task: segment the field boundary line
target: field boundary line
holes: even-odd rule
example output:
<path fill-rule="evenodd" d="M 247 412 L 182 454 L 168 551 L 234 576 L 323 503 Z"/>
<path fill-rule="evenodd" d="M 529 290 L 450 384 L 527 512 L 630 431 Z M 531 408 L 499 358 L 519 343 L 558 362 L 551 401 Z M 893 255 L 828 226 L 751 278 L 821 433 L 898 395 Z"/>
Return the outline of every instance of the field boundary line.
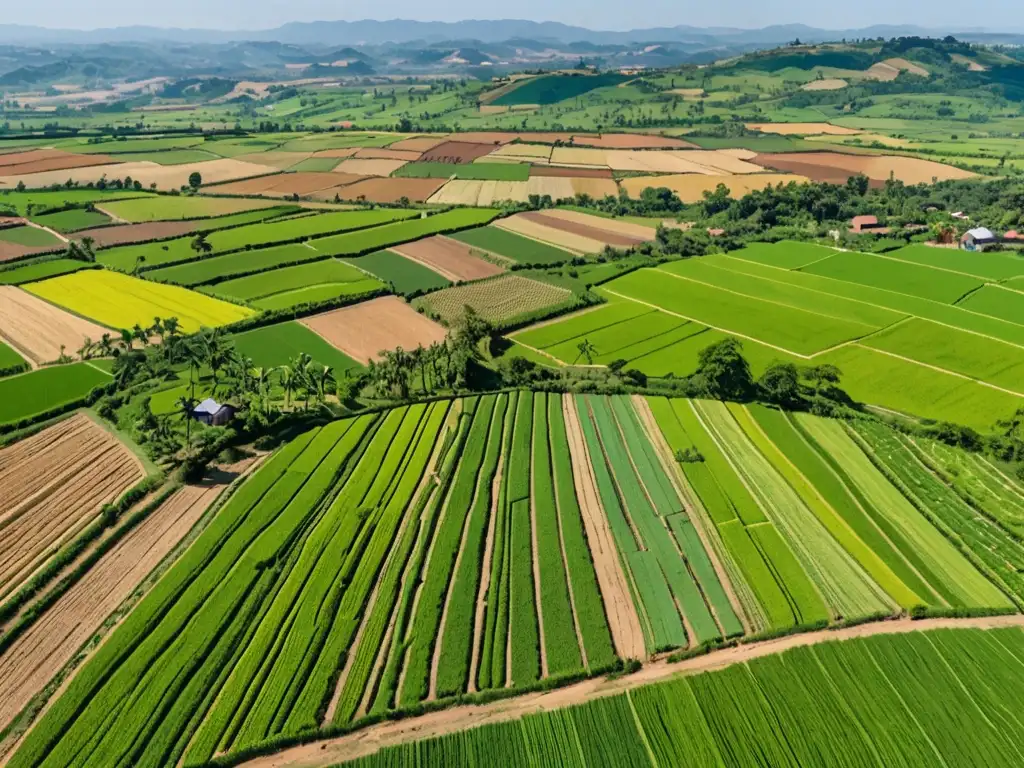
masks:
<path fill-rule="evenodd" d="M 866 255 L 872 256 L 897 263 L 914 265 L 971 278 L 976 280 L 980 280 L 983 284 L 994 283 L 993 279 L 944 267 L 896 258 L 882 254 L 871 253 Z M 855 252 L 859 254 L 864 252 Z"/>
<path fill-rule="evenodd" d="M 756 343 L 786 354 L 806 360 L 813 359 L 810 356 L 794 352 L 779 346 L 765 342 L 748 335 L 736 332 L 717 326 L 711 325 L 698 319 L 665 309 L 657 305 L 622 294 L 607 288 L 602 287 L 599 289 L 619 298 L 651 307 L 657 310 L 724 333 Z"/>
<path fill-rule="evenodd" d="M 675 278 L 728 293 L 748 299 L 759 301 L 774 305 L 829 318 L 840 322 L 855 323 L 871 327 L 871 324 L 858 320 L 853 320 L 828 314 L 787 303 L 755 296 L 728 288 L 726 288 L 702 281 L 691 277 L 679 275 L 656 267 L 652 270 Z"/>
<path fill-rule="evenodd" d="M 898 359 L 969 381 L 977 383 L 995 390 L 1019 397 L 1024 398 L 1024 393 L 1011 390 L 989 382 L 931 364 L 923 362 L 895 353 L 869 346 L 862 345 L 858 342 L 853 342 L 854 345 Z"/>
<path fill-rule="evenodd" d="M 343 736 L 315 741 L 241 763 L 249 768 L 303 768 L 337 763 L 372 754 L 387 747 L 464 730 L 482 725 L 517 720 L 528 714 L 566 707 L 626 692 L 645 685 L 705 672 L 723 669 L 759 658 L 777 655 L 794 648 L 808 647 L 831 641 L 844 641 L 882 635 L 899 635 L 943 629 L 970 629 L 987 630 L 1012 627 L 1024 628 L 1024 615 L 1001 615 L 974 618 L 891 619 L 835 629 L 827 629 L 738 645 L 676 663 L 661 660 L 646 664 L 634 674 L 616 678 L 594 678 L 554 690 L 524 695 L 483 705 L 462 705 L 416 717 L 379 723 Z"/>

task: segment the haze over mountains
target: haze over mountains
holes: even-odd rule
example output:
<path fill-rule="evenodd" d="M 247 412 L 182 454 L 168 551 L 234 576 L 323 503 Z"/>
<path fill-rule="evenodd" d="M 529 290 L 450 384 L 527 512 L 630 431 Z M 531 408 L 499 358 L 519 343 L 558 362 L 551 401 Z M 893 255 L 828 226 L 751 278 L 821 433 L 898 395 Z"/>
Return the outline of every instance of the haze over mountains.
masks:
<path fill-rule="evenodd" d="M 561 43 L 587 42 L 592 44 L 621 45 L 642 42 L 672 42 L 700 48 L 761 46 L 785 43 L 797 38 L 811 43 L 850 38 L 894 37 L 907 35 L 938 36 L 953 34 L 961 39 L 980 42 L 1020 42 L 1024 36 L 1018 32 L 967 25 L 957 28 L 930 28 L 908 25 L 876 25 L 858 29 L 820 29 L 801 24 L 775 25 L 759 29 L 679 26 L 643 28 L 626 31 L 601 31 L 554 22 L 538 22 L 526 20 L 470 20 L 455 22 L 424 22 L 397 19 L 388 20 L 292 22 L 273 29 L 261 30 L 234 30 L 188 29 L 133 26 L 88 30 L 56 29 L 34 26 L 0 24 L 0 43 L 16 45 L 47 44 L 85 44 L 158 41 L 198 44 L 213 44 L 243 41 L 272 41 L 295 44 L 333 44 L 376 45 L 390 43 L 472 40 L 485 43 L 501 42 L 523 38 Z"/>

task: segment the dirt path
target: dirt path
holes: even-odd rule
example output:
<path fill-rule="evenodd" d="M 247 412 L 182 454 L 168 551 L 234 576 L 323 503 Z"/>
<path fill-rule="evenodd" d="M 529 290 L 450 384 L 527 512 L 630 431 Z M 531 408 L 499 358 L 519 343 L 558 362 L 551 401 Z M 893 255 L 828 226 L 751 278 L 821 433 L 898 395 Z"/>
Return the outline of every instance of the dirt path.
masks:
<path fill-rule="evenodd" d="M 681 675 L 688 675 L 723 668 L 755 659 L 825 642 L 938 629 L 957 628 L 989 629 L 1003 627 L 1024 627 L 1024 616 L 1014 615 L 964 619 L 890 620 L 841 629 L 793 635 L 778 639 L 734 647 L 673 664 L 663 660 L 648 664 L 635 674 L 614 679 L 596 678 L 551 691 L 531 694 L 485 705 L 461 706 L 415 718 L 381 723 L 349 735 L 299 746 L 243 763 L 248 768 L 308 768 L 331 765 L 373 753 L 385 747 L 462 730 L 486 724 L 518 719 L 528 714 L 582 703 Z"/>
<path fill-rule="evenodd" d="M 621 658 L 645 658 L 645 643 L 640 621 L 624 574 L 619 561 L 618 552 L 608 521 L 601 504 L 578 416 L 574 408 L 572 396 L 566 395 L 563 399 L 563 409 L 572 462 L 576 494 L 579 501 L 588 541 L 616 652 Z"/>
<path fill-rule="evenodd" d="M 133 223 L 118 216 L 108 209 L 100 206 L 94 206 L 95 210 L 105 215 L 112 220 L 115 224 L 127 225 Z"/>
<path fill-rule="evenodd" d="M 26 218 L 25 222 L 26 226 L 41 230 L 50 234 L 60 241 L 66 244 L 70 242 L 68 237 L 56 230 L 39 224 Z"/>

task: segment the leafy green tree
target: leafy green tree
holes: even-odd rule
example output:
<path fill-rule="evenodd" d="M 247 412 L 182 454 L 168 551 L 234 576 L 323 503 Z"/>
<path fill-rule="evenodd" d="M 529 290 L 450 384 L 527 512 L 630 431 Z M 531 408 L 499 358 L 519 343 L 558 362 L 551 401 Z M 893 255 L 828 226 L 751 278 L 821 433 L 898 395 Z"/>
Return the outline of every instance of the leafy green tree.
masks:
<path fill-rule="evenodd" d="M 782 362 L 775 362 L 768 366 L 757 382 L 758 389 L 765 400 L 782 406 L 791 407 L 797 404 L 800 400 L 800 392 L 799 373 L 795 364 Z"/>
<path fill-rule="evenodd" d="M 698 357 L 698 367 L 695 375 L 704 394 L 717 399 L 742 400 L 747 398 L 753 390 L 754 384 L 749 364 L 742 353 L 742 342 L 733 337 L 728 337 L 701 350 Z"/>
<path fill-rule="evenodd" d="M 188 179 L 188 183 L 191 188 L 195 190 L 202 186 L 202 175 L 197 171 L 193 171 L 190 175 Z"/>

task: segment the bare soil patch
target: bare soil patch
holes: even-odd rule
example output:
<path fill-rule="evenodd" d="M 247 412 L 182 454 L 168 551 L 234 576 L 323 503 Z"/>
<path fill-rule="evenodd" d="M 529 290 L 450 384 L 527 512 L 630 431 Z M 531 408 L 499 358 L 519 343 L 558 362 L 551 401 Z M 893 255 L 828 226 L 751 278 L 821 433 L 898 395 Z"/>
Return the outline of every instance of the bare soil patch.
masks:
<path fill-rule="evenodd" d="M 191 220 L 182 220 L 178 221 L 164 221 L 104 227 L 79 231 L 74 234 L 74 239 L 81 240 L 87 237 L 94 239 L 96 247 L 102 248 L 139 242 L 173 238 L 194 232 L 203 227 L 208 226 L 208 222 Z"/>
<path fill-rule="evenodd" d="M 687 173 L 712 175 L 721 173 L 717 168 L 702 163 L 697 157 L 710 157 L 714 155 L 697 155 L 698 150 L 691 150 L 675 152 L 654 152 L 618 150 L 619 151 L 608 151 L 606 162 L 615 171 L 641 171 L 663 173 Z"/>
<path fill-rule="evenodd" d="M 17 591 L 34 573 L 96 518 L 103 504 L 113 501 L 146 475 L 140 461 L 110 433 L 83 415 L 78 415 L 0 451 L 0 599 L 6 599 Z"/>
<path fill-rule="evenodd" d="M 353 157 L 360 159 L 373 159 L 400 160 L 408 162 L 418 160 L 422 153 L 418 151 L 393 149 L 389 148 L 385 149 L 381 148 L 361 148 L 356 151 Z"/>
<path fill-rule="evenodd" d="M 66 183 L 68 179 L 84 184 L 97 181 L 102 177 L 123 179 L 128 176 L 147 187 L 155 183 L 159 189 L 176 189 L 188 184 L 188 179 L 193 172 L 200 172 L 204 185 L 276 173 L 277 168 L 230 159 L 220 159 L 208 161 L 170 166 L 164 166 L 148 161 L 140 161 L 31 173 L 13 173 L 8 169 L 0 169 L 0 188 L 13 188 L 22 180 L 28 187 L 37 188 Z"/>
<path fill-rule="evenodd" d="M 848 86 L 849 84 L 847 81 L 839 78 L 828 78 L 826 79 L 816 80 L 806 83 L 801 86 L 801 90 L 808 91 L 822 91 L 839 90 Z"/>
<path fill-rule="evenodd" d="M 390 249 L 404 257 L 422 264 L 454 282 L 475 280 L 502 274 L 505 270 L 501 267 L 475 256 L 471 247 L 461 242 L 439 235 L 393 247 Z"/>
<path fill-rule="evenodd" d="M 331 344 L 352 358 L 364 363 L 379 357 L 381 352 L 399 347 L 410 350 L 444 340 L 446 332 L 443 327 L 417 312 L 400 298 L 389 296 L 306 318 L 300 321 Z"/>
<path fill-rule="evenodd" d="M 728 153 L 715 150 L 686 150 L 671 153 L 674 157 L 698 164 L 714 173 L 722 175 L 757 173 L 763 172 L 764 168 Z"/>
<path fill-rule="evenodd" d="M 316 196 L 322 199 L 333 199 L 336 193 L 343 200 L 356 200 L 361 197 L 370 202 L 387 203 L 396 203 L 404 196 L 412 202 L 425 202 L 445 184 L 444 179 L 384 178 L 361 178 L 345 186 L 320 191 Z"/>
<path fill-rule="evenodd" d="M 296 173 L 279 174 L 217 186 L 205 191 L 214 194 L 258 194 L 279 197 L 290 196 L 296 194 L 303 196 L 343 184 L 347 180 L 344 176 L 331 172 L 294 172 Z"/>
<path fill-rule="evenodd" d="M 817 135 L 821 134 L 842 135 L 854 135 L 861 132 L 859 130 L 837 126 L 822 122 L 823 123 L 747 123 L 746 127 L 751 130 L 755 130 L 764 133 L 771 133 L 783 135 Z"/>
<path fill-rule="evenodd" d="M 448 135 L 442 135 L 438 136 L 427 136 L 415 137 L 401 140 L 389 145 L 388 149 L 397 150 L 404 150 L 422 153 L 434 148 L 448 139 Z"/>
<path fill-rule="evenodd" d="M 655 228 L 619 219 L 594 216 L 571 210 L 551 210 L 542 212 L 545 218 L 582 225 L 614 234 L 619 235 L 642 242 L 652 240 L 655 234 Z"/>
<path fill-rule="evenodd" d="M 877 182 L 885 182 L 891 175 L 907 184 L 930 183 L 934 180 L 963 179 L 974 178 L 976 174 L 937 162 L 924 159 L 891 155 L 856 155 L 828 152 L 811 152 L 807 153 L 786 153 L 758 155 L 756 160 L 759 164 L 778 170 L 800 173 L 815 181 L 826 181 L 834 183 L 844 183 L 851 175 L 862 174 Z"/>
<path fill-rule="evenodd" d="M 696 148 L 697 145 L 679 138 L 647 134 L 630 134 L 605 134 L 599 137 L 587 136 L 576 136 L 573 140 L 574 144 L 585 146 L 614 149 L 675 149 Z"/>
<path fill-rule="evenodd" d="M 340 161 L 334 172 L 367 176 L 387 177 L 406 164 L 407 160 L 387 159 L 360 159 L 354 157 Z"/>
<path fill-rule="evenodd" d="M 383 748 L 464 730 L 487 724 L 519 719 L 526 715 L 583 703 L 675 677 L 715 670 L 800 647 L 833 641 L 842 641 L 879 635 L 957 628 L 991 629 L 1005 627 L 1024 627 L 1024 616 L 1013 615 L 962 619 L 889 620 L 848 628 L 791 635 L 778 639 L 742 645 L 696 657 L 674 664 L 663 660 L 647 664 L 637 673 L 616 678 L 595 678 L 551 691 L 530 694 L 484 705 L 459 706 L 418 717 L 381 723 L 345 736 L 313 742 L 254 759 L 241 764 L 247 768 L 310 768 L 337 764 L 375 753 Z"/>
<path fill-rule="evenodd" d="M 424 162 L 437 162 L 459 164 L 473 162 L 476 158 L 484 156 L 490 153 L 493 147 L 486 144 L 463 141 L 446 141 L 423 153 L 420 160 Z"/>
<path fill-rule="evenodd" d="M 104 155 L 79 155 L 61 151 L 48 150 L 37 150 L 0 156 L 0 175 L 28 174 L 117 163 L 117 159 Z"/>
<path fill-rule="evenodd" d="M 0 337 L 37 365 L 55 361 L 59 358 L 62 345 L 66 354 L 74 356 L 86 338 L 96 341 L 111 330 L 67 312 L 15 286 L 0 286 Z"/>
<path fill-rule="evenodd" d="M 600 179 L 609 180 L 613 179 L 613 174 L 610 168 L 601 168 L 565 167 L 535 164 L 530 168 L 530 177 L 566 177 L 576 179 Z"/>
<path fill-rule="evenodd" d="M 579 236 L 595 240 L 604 244 L 619 247 L 632 247 L 650 239 L 650 233 L 644 233 L 645 237 L 640 237 L 624 234 L 608 228 L 597 222 L 603 222 L 604 218 L 592 223 L 586 221 L 586 214 L 580 214 L 581 218 L 560 216 L 541 211 L 519 214 L 528 220 L 548 226 Z"/>
<path fill-rule="evenodd" d="M 313 156 L 320 158 L 349 158 L 354 157 L 361 148 L 357 147 L 351 147 L 347 148 L 344 148 L 321 150 L 314 153 Z"/>
<path fill-rule="evenodd" d="M 547 224 L 527 218 L 522 213 L 510 217 L 496 220 L 493 225 L 530 238 L 580 253 L 598 253 L 603 250 L 605 243 L 591 237 L 584 237 Z"/>
<path fill-rule="evenodd" d="M 510 143 L 518 138 L 520 134 L 511 132 L 479 131 L 472 131 L 453 134 L 446 138 L 450 141 L 490 145 L 498 145 Z"/>

